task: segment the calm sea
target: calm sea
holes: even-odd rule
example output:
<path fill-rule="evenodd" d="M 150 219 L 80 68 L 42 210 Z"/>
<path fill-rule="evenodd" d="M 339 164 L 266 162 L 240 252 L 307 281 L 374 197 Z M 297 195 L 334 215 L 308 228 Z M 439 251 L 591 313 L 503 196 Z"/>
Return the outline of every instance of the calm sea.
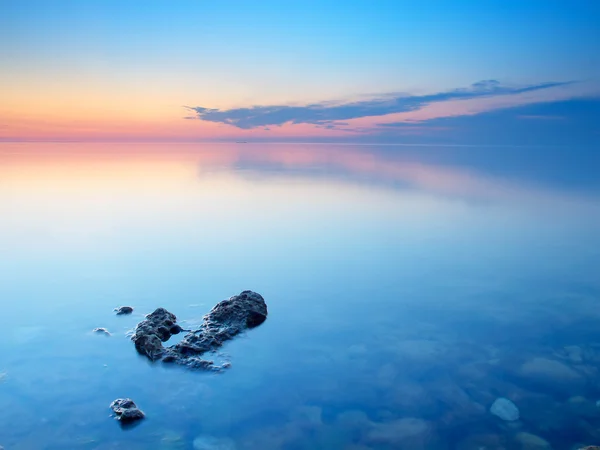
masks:
<path fill-rule="evenodd" d="M 495 450 L 502 449 L 572 449 L 600 443 L 600 249 L 600 164 L 592 152 L 574 149 L 248 144 L 26 144 L 0 144 L 0 443 L 6 450 L 71 449 L 291 450 L 310 449 Z M 213 305 L 248 288 L 263 295 L 270 314 L 265 324 L 226 344 L 222 351 L 233 366 L 222 374 L 195 372 L 150 362 L 137 354 L 126 333 L 158 306 L 172 311 L 185 328 L 197 326 Z M 110 415 L 109 403 L 119 397 L 131 397 L 148 417 L 137 426 L 123 429 Z M 507 422 L 489 411 L 497 398 L 508 398 L 519 409 L 519 420 Z M 135 307 L 131 316 L 115 316 L 113 308 L 123 305 Z M 113 334 L 106 338 L 91 331 L 103 326 Z"/>

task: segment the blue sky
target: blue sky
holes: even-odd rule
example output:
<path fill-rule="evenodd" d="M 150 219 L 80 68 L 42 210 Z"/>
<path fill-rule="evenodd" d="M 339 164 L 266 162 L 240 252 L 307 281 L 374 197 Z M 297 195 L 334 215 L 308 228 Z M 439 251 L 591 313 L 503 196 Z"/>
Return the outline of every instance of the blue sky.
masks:
<path fill-rule="evenodd" d="M 473 84 L 489 80 L 515 92 L 535 86 L 549 86 L 527 102 L 533 103 L 597 98 L 600 91 L 600 3 L 595 1 L 485 1 L 433 1 L 421 2 L 395 1 L 200 1 L 78 1 L 4 0 L 0 6 L 0 91 L 5 100 L 0 108 L 0 138 L 21 137 L 127 137 L 208 139 L 249 137 L 253 139 L 348 138 L 348 131 L 357 138 L 390 136 L 389 126 L 379 127 L 379 120 L 342 127 L 319 127 L 302 119 L 311 105 L 344 107 L 392 98 L 433 99 L 419 103 L 418 109 L 449 100 L 446 94 L 470 88 Z M 216 114 L 190 114 L 186 107 L 219 111 L 226 118 L 241 111 L 276 110 L 286 114 L 264 125 L 252 115 L 239 122 L 247 125 L 256 122 L 266 126 L 237 126 L 233 122 L 215 120 Z M 550 86 L 563 84 L 572 88 L 555 91 Z M 523 100 L 519 99 L 507 106 L 522 106 Z M 507 99 L 515 97 L 503 92 L 497 94 Z M 412 120 L 424 120 L 422 113 Z M 490 93 L 480 97 L 491 99 Z"/>

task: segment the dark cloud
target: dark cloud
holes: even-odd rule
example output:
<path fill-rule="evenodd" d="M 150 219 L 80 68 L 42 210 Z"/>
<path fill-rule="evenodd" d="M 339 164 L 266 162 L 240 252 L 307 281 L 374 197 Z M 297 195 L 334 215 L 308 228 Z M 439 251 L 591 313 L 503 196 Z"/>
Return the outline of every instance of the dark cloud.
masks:
<path fill-rule="evenodd" d="M 258 127 L 279 126 L 289 122 L 295 124 L 305 123 L 318 125 L 327 128 L 335 128 L 340 125 L 339 121 L 347 120 L 370 116 L 379 116 L 416 110 L 430 103 L 452 100 L 524 93 L 568 84 L 572 82 L 552 82 L 520 87 L 505 86 L 496 80 L 484 80 L 473 84 L 469 87 L 425 95 L 390 94 L 373 99 L 340 104 L 336 104 L 329 102 L 318 103 L 301 106 L 275 105 L 271 106 L 256 106 L 223 110 L 200 107 L 186 107 L 196 113 L 196 119 L 230 125 L 243 129 L 252 129 Z"/>
<path fill-rule="evenodd" d="M 600 98 L 582 98 L 523 105 L 470 115 L 437 118 L 417 123 L 400 122 L 378 124 L 383 131 L 378 136 L 392 139 L 405 134 L 402 130 L 418 128 L 422 130 L 421 140 L 426 139 L 430 142 L 439 142 L 469 144 L 500 144 L 564 146 L 578 145 L 590 147 L 600 145 L 600 126 L 597 121 L 600 116 Z M 600 159 L 600 153 L 596 152 Z"/>

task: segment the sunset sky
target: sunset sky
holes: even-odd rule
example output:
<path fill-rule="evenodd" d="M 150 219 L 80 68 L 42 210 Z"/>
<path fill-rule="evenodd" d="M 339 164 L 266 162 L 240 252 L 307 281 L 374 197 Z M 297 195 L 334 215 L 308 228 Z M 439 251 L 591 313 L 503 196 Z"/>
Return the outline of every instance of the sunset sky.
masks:
<path fill-rule="evenodd" d="M 345 142 L 599 145 L 600 141 L 600 2 L 592 1 L 429 1 L 425 2 L 391 1 L 211 1 L 63 0 L 57 3 L 43 0 L 3 0 L 0 5 L 0 140 L 185 141 L 267 140 L 272 141 Z"/>

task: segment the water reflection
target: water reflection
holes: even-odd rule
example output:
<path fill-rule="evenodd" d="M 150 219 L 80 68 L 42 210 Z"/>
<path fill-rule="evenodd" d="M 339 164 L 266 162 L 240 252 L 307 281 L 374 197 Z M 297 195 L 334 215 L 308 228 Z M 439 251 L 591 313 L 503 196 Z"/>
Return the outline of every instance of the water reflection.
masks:
<path fill-rule="evenodd" d="M 464 150 L 344 146 L 105 144 L 11 144 L 0 147 L 0 296 L 3 300 L 0 381 L 0 443 L 8 449 L 55 448 L 194 449 L 210 448 L 267 449 L 448 449 L 577 448 L 584 444 L 599 444 L 600 399 L 597 301 L 600 295 L 597 268 L 600 261 L 599 205 L 595 183 L 565 183 L 535 157 L 530 163 L 540 170 L 516 171 L 510 157 L 505 164 L 465 162 Z M 234 367 L 221 377 L 175 370 L 138 358 L 125 333 L 157 306 L 165 306 L 192 327 L 215 302 L 244 289 L 260 291 L 269 305 L 269 320 L 253 332 L 226 345 Z M 125 396 L 135 399 L 149 419 L 132 430 L 122 430 L 108 417 L 110 401 Z M 505 421 L 489 412 L 497 398 L 507 398 L 519 408 L 519 421 Z M 112 308 L 124 304 L 136 307 L 133 316 L 115 317 Z M 107 338 L 90 332 L 103 326 L 113 334 Z"/>

